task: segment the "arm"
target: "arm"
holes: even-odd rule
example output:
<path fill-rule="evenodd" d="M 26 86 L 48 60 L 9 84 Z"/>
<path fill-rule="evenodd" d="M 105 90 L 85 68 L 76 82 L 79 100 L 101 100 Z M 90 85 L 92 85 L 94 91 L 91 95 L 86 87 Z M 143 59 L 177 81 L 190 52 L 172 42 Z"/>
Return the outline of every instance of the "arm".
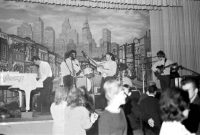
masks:
<path fill-rule="evenodd" d="M 89 111 L 84 107 L 83 108 L 82 106 L 80 111 L 82 115 L 81 125 L 83 128 L 84 129 L 88 129 L 92 126 L 94 122 L 92 121 L 91 120 L 89 115 Z"/>
<path fill-rule="evenodd" d="M 155 68 L 158 66 L 158 62 L 157 61 L 154 65 L 153 63 L 152 70 L 154 72 L 155 72 L 159 69 Z"/>
<path fill-rule="evenodd" d="M 81 69 L 80 64 L 78 60 L 75 60 L 73 63 L 74 69 L 76 72 L 77 73 L 81 71 Z"/>
<path fill-rule="evenodd" d="M 127 135 L 127 124 L 125 115 L 123 110 L 121 109 L 124 119 L 125 123 L 126 121 L 126 126 L 124 131 L 123 134 L 123 135 Z"/>

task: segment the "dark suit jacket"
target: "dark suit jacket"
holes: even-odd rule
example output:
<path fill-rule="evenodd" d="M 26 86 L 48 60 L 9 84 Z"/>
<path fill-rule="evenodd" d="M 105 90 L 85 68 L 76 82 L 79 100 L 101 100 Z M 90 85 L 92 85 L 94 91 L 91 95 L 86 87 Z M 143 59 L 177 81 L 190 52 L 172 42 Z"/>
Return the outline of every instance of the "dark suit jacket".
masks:
<path fill-rule="evenodd" d="M 200 105 L 200 98 L 198 94 L 197 96 L 192 103 L 195 104 Z"/>
<path fill-rule="evenodd" d="M 161 120 L 160 111 L 159 100 L 154 97 L 148 96 L 147 97 L 142 100 L 141 99 L 140 105 L 141 111 L 143 116 L 142 117 L 144 125 L 144 129 L 145 129 L 149 130 L 153 132 L 153 134 L 159 134 L 159 132 L 161 125 L 162 121 Z M 155 126 L 152 129 L 147 123 L 147 122 L 149 118 L 152 118 L 154 121 Z"/>
<path fill-rule="evenodd" d="M 190 132 L 195 133 L 198 131 L 200 119 L 200 106 L 196 104 L 191 103 L 190 106 L 190 111 L 187 119 L 183 120 L 182 123 Z"/>

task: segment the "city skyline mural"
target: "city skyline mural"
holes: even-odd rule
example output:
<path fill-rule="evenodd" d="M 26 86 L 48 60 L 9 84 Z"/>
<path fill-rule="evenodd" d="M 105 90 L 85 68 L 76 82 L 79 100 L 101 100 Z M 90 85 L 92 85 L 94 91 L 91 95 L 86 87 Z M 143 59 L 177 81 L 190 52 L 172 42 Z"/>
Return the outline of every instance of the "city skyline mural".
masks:
<path fill-rule="evenodd" d="M 50 49 L 59 53 L 63 55 L 64 51 L 72 49 L 80 50 L 84 50 L 88 53 L 94 52 L 94 54 L 99 55 L 99 49 L 100 47 L 102 52 L 107 52 L 108 46 L 113 44 L 121 45 L 127 43 L 131 43 L 134 38 L 139 38 L 143 37 L 150 28 L 149 19 L 149 15 L 147 11 L 120 11 L 114 10 L 79 7 L 68 7 L 64 6 L 52 5 L 33 3 L 29 3 L 10 1 L 0 1 L 0 27 L 1 31 L 6 33 L 11 34 L 17 35 L 24 38 L 29 37 L 31 40 L 49 47 Z"/>

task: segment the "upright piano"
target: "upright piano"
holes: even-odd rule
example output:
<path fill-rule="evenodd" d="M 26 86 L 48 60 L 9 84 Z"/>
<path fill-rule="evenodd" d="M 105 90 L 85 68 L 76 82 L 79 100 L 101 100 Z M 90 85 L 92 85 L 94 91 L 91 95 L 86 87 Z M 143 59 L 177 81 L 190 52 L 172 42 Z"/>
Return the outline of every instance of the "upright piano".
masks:
<path fill-rule="evenodd" d="M 31 91 L 37 89 L 35 88 L 39 88 L 43 87 L 43 83 L 36 80 L 37 76 L 37 74 L 33 73 L 27 73 L 11 72 L 0 72 L 0 87 L 3 86 L 9 86 L 9 88 L 17 88 L 21 89 L 17 92 L 19 92 L 19 106 L 22 107 L 22 91 L 26 92 L 25 93 L 26 107 L 26 111 L 30 110 L 30 97 Z"/>

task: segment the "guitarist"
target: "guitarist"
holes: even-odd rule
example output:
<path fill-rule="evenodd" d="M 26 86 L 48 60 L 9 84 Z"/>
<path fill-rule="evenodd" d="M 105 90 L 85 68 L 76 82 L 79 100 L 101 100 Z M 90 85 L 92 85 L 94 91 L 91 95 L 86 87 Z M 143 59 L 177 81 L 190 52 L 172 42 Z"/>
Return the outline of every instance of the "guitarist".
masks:
<path fill-rule="evenodd" d="M 97 71 L 101 73 L 101 77 L 102 75 L 100 90 L 101 88 L 101 95 L 100 95 L 101 97 L 98 102 L 99 102 L 99 106 L 97 105 L 99 109 L 104 109 L 107 103 L 104 92 L 103 87 L 104 82 L 110 79 L 116 78 L 117 70 L 117 64 L 115 60 L 114 54 L 113 54 L 109 52 L 107 52 L 106 55 L 106 59 L 105 61 L 97 62 L 93 60 L 91 62 L 91 59 L 87 59 L 92 63 L 96 63 L 97 67 Z"/>
<path fill-rule="evenodd" d="M 152 66 L 152 69 L 156 77 L 159 79 L 161 88 L 162 91 L 167 88 L 171 86 L 170 83 L 171 83 L 170 74 L 170 65 L 174 63 L 171 60 L 167 59 L 165 54 L 164 52 L 160 50 L 160 51 L 157 52 L 158 61 Z"/>
<path fill-rule="evenodd" d="M 69 51 L 71 52 L 66 52 L 64 57 L 64 61 L 62 62 L 60 66 L 61 70 L 61 80 L 60 85 L 66 87 L 66 88 L 70 88 L 74 86 L 76 86 L 76 78 L 79 74 L 80 76 L 81 70 L 80 64 L 79 62 L 76 58 L 76 51 L 74 50 Z"/>

